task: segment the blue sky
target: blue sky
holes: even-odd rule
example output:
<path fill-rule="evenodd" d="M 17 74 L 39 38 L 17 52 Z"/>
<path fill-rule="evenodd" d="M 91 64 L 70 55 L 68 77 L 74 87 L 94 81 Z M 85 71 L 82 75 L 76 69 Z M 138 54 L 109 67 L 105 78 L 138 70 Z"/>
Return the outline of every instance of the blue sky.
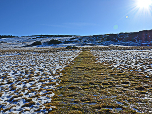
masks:
<path fill-rule="evenodd" d="M 137 7 L 137 0 L 0 0 L 0 34 L 2 35 L 6 34 L 19 35 L 48 34 L 65 34 L 82 35 L 105 34 L 111 33 L 128 32 L 132 32 L 144 30 L 148 30 L 152 29 L 152 19 L 151 10 L 152 6 L 150 4 L 148 8 L 143 8 Z"/>

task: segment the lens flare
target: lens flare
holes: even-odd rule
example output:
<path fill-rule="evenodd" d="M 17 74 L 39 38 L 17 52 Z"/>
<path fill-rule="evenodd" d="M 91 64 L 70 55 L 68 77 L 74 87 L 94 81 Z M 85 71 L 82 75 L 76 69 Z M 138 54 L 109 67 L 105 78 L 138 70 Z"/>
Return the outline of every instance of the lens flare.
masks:
<path fill-rule="evenodd" d="M 114 25 L 113 29 L 114 27 L 114 29 L 118 29 L 118 25 Z"/>

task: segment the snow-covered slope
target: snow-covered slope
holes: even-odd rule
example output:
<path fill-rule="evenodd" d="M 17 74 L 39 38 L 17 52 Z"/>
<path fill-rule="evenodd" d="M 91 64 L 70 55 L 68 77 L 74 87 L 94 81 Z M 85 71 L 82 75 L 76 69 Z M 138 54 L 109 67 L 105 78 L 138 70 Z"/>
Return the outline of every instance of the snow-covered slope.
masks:
<path fill-rule="evenodd" d="M 45 45 L 47 44 L 45 42 L 49 41 L 53 39 L 61 41 L 65 41 L 71 39 L 69 38 L 74 38 L 72 37 L 56 37 L 42 38 L 37 38 L 36 36 L 34 37 L 23 37 L 9 38 L 1 38 L 0 41 L 0 48 L 14 48 L 23 47 L 29 45 L 33 44 L 32 43 L 36 41 L 39 41 L 43 44 L 41 45 L 35 46 L 38 47 L 47 47 L 50 45 Z M 66 46 L 58 45 L 51 45 L 50 46 L 55 47 L 64 47 Z"/>

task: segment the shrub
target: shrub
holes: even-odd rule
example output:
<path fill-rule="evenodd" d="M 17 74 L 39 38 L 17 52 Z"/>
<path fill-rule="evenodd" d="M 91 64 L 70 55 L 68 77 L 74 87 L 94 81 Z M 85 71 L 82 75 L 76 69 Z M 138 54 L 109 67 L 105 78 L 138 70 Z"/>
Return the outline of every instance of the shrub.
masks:
<path fill-rule="evenodd" d="M 55 40 L 53 39 L 49 41 L 48 44 L 59 44 L 63 42 L 56 40 Z"/>
<path fill-rule="evenodd" d="M 43 44 L 39 41 L 37 41 L 31 44 L 33 46 L 39 45 Z"/>
<path fill-rule="evenodd" d="M 6 43 L 8 42 L 1 41 L 0 43 Z"/>
<path fill-rule="evenodd" d="M 73 47 L 71 46 L 67 46 L 66 49 L 78 49 L 78 47 L 74 46 Z"/>
<path fill-rule="evenodd" d="M 79 41 L 65 41 L 62 43 L 67 44 L 72 43 L 73 44 Z"/>

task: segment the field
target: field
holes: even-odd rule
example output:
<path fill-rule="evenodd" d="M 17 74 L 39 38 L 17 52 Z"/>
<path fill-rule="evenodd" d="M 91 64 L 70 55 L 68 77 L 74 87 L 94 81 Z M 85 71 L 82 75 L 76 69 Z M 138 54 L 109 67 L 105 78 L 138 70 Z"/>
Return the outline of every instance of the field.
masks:
<path fill-rule="evenodd" d="M 79 48 L 76 50 L 71 50 L 63 48 L 34 48 L 12 49 L 11 50 L 3 49 L 0 50 L 0 113 L 30 113 L 34 114 L 41 113 L 53 113 L 51 114 L 65 113 L 65 114 L 69 113 L 73 114 L 74 113 L 80 114 L 87 113 L 122 113 L 126 114 L 131 113 L 152 113 L 152 51 L 150 47 L 105 47 L 99 47 Z"/>

